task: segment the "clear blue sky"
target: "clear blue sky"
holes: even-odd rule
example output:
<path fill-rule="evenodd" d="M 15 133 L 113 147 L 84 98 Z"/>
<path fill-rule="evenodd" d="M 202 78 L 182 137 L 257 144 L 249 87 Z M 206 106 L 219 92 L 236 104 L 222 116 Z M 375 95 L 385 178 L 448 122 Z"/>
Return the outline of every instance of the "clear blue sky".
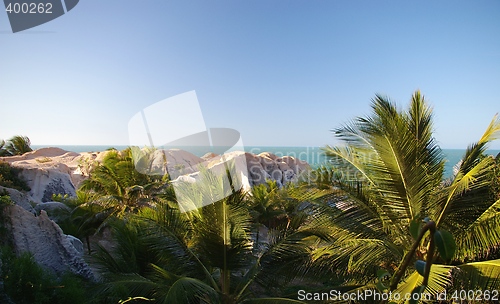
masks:
<path fill-rule="evenodd" d="M 500 109 L 500 1 L 287 1 L 247 1 L 82 0 L 74 9 L 58 19 L 29 30 L 12 34 L 6 12 L 0 12 L 0 138 L 6 139 L 18 133 L 29 136 L 33 144 L 128 145 L 127 125 L 130 118 L 141 109 L 168 97 L 195 89 L 207 127 L 228 127 L 240 131 L 245 145 L 291 146 L 319 146 L 335 143 L 330 130 L 355 117 L 369 114 L 370 100 L 377 93 L 385 95 L 405 107 L 416 88 L 420 90 L 435 108 L 435 136 L 443 148 L 465 148 L 467 144 L 478 139 L 492 118 Z M 500 149 L 500 142 L 495 142 L 490 148 Z"/>

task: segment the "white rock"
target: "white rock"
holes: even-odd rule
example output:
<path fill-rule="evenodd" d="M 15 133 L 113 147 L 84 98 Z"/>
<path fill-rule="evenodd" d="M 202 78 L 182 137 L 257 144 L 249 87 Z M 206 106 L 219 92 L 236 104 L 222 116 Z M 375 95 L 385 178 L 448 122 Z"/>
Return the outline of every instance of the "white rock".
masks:
<path fill-rule="evenodd" d="M 88 164 L 87 172 L 90 168 L 91 164 L 98 154 L 69 152 L 58 148 L 43 148 L 18 156 L 4 157 L 0 157 L 0 161 L 8 162 L 12 166 L 21 169 L 20 175 L 24 178 L 31 189 L 29 193 L 32 200 L 36 203 L 52 201 L 52 194 L 67 194 L 70 196 L 75 196 L 75 189 L 80 184 L 83 179 L 87 178 L 84 167 Z"/>
<path fill-rule="evenodd" d="M 28 195 L 15 189 L 9 188 L 7 188 L 0 186 L 0 193 L 3 193 L 5 190 L 10 196 L 12 201 L 23 208 L 24 209 L 33 214 L 37 213 L 36 212 L 31 204 L 31 197 Z"/>
<path fill-rule="evenodd" d="M 64 234 L 58 225 L 49 219 L 45 211 L 42 210 L 40 216 L 35 216 L 17 205 L 6 207 L 5 214 L 10 220 L 7 228 L 14 250 L 18 254 L 24 252 L 28 252 L 32 253 L 36 262 L 59 275 L 67 271 L 70 271 L 85 278 L 93 280 L 94 276 L 90 268 L 82 258 L 80 252 L 75 247 L 73 239 Z"/>

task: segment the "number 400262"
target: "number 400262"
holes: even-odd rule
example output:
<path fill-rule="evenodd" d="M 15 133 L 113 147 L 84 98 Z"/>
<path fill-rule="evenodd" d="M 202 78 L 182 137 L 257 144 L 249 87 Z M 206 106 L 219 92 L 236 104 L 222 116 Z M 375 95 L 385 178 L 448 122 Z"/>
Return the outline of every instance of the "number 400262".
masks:
<path fill-rule="evenodd" d="M 12 14 L 12 13 L 17 14 L 51 14 L 52 12 L 52 3 L 9 3 L 7 4 L 6 9 L 7 13 Z"/>

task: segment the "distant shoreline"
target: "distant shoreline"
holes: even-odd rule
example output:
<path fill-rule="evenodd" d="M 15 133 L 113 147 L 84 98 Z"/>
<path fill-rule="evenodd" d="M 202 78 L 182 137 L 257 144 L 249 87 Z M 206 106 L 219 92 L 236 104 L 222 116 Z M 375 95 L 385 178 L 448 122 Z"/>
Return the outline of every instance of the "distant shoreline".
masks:
<path fill-rule="evenodd" d="M 320 147 L 300 146 L 245 146 L 245 151 L 255 154 L 266 152 L 272 153 L 281 156 L 292 156 L 301 160 L 308 162 L 313 168 L 321 165 L 327 163 L 327 159 Z M 129 147 L 125 145 L 108 146 L 104 145 L 32 145 L 32 149 L 36 149 L 50 147 L 57 147 L 65 150 L 79 153 L 86 152 L 101 152 L 111 148 L 115 148 L 119 150 Z M 449 178 L 452 174 L 454 165 L 459 162 L 465 151 L 465 149 L 442 149 L 446 159 L 445 170 L 444 176 Z M 200 157 L 210 151 L 210 147 L 198 146 L 193 147 L 179 147 L 179 148 L 190 152 L 195 155 Z M 491 149 L 486 152 L 495 157 L 500 151 L 497 149 Z"/>

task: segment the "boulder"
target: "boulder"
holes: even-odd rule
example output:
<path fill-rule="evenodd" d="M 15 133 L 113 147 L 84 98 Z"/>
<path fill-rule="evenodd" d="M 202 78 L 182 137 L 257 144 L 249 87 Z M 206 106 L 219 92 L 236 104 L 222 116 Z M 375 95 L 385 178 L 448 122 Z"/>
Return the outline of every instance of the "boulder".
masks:
<path fill-rule="evenodd" d="M 286 162 L 277 162 L 277 165 L 279 169 L 282 173 L 282 181 L 281 179 L 282 184 L 286 184 L 290 182 L 295 182 L 297 181 L 295 172 L 290 168 Z"/>
<path fill-rule="evenodd" d="M 282 157 L 277 159 L 276 161 L 285 163 L 293 170 L 295 174 L 299 175 L 301 173 L 305 171 L 310 171 L 311 169 L 310 165 L 305 161 L 289 156 L 284 156 Z"/>
<path fill-rule="evenodd" d="M 7 188 L 0 186 L 0 193 L 2 193 L 5 191 L 8 193 L 12 201 L 24 209 L 33 214 L 37 213 L 36 212 L 32 205 L 31 201 L 31 197 L 27 194 L 11 188 Z M 35 205 L 34 202 L 33 205 Z"/>
<path fill-rule="evenodd" d="M 204 154 L 201 158 L 206 161 L 207 160 L 209 160 L 215 157 L 219 156 L 219 155 L 212 152 L 207 152 L 209 153 Z"/>
<path fill-rule="evenodd" d="M 183 175 L 196 175 L 202 166 L 208 168 L 222 166 L 224 160 L 241 158 L 246 165 L 245 176 L 240 178 L 246 191 L 250 190 L 252 186 L 264 183 L 268 180 L 276 181 L 279 187 L 291 182 L 296 182 L 306 177 L 311 168 L 308 163 L 290 156 L 279 157 L 271 152 L 263 152 L 257 155 L 248 152 L 234 151 L 224 154 L 223 158 L 213 153 L 208 153 L 201 157 L 196 156 L 190 152 L 178 149 L 163 150 L 159 149 L 150 152 L 146 149 L 138 149 L 132 152 L 142 160 L 136 163 L 136 168 L 142 173 L 163 175 L 168 172 L 171 178 L 175 179 Z M 8 162 L 12 165 L 22 169 L 22 174 L 31 188 L 29 200 L 35 203 L 50 202 L 53 194 L 66 194 L 74 197 L 77 186 L 87 177 L 95 164 L 102 161 L 108 152 L 94 152 L 78 153 L 70 152 L 57 148 L 44 148 L 18 156 L 0 158 L 0 160 Z M 24 200 L 23 207 L 29 211 L 29 206 Z M 184 180 L 197 180 L 194 176 Z"/>
<path fill-rule="evenodd" d="M 69 152 L 58 148 L 43 148 L 17 156 L 0 157 L 0 161 L 8 162 L 10 165 L 21 169 L 20 175 L 24 178 L 31 189 L 29 193 L 33 202 L 38 203 L 52 201 L 52 194 L 60 194 L 64 195 L 75 196 L 75 190 L 82 181 L 87 178 L 89 169 L 87 164 L 91 164 L 98 154 Z"/>
<path fill-rule="evenodd" d="M 74 185 L 71 180 L 70 171 L 68 167 L 63 164 L 59 164 L 58 166 L 51 168 L 39 168 L 33 167 L 27 168 L 23 168 L 20 175 L 24 178 L 28 185 L 31 189 L 29 193 L 33 200 L 38 203 L 52 201 L 52 196 L 55 194 L 67 195 L 71 197 L 76 196 L 76 190 Z"/>
<path fill-rule="evenodd" d="M 198 165 L 206 161 L 205 159 L 198 157 L 190 152 L 179 149 L 175 149 L 163 150 L 164 149 L 150 150 L 147 148 L 140 149 L 136 147 L 133 150 L 133 155 L 136 168 L 141 173 L 153 175 L 163 175 L 168 173 L 172 179 L 174 179 L 182 175 L 190 174 L 199 171 Z"/>
<path fill-rule="evenodd" d="M 165 155 L 167 163 L 167 168 L 169 175 L 173 178 L 183 175 L 193 173 L 199 171 L 198 165 L 206 161 L 205 160 L 187 151 L 179 149 L 170 149 L 168 150 L 161 150 Z"/>
<path fill-rule="evenodd" d="M 66 205 L 64 203 L 51 201 L 49 202 L 45 202 L 37 204 L 34 209 L 38 213 L 36 214 L 40 214 L 43 209 L 47 214 L 51 220 L 55 221 L 57 223 L 61 220 L 62 220 L 68 217 L 71 212 L 71 208 L 70 208 Z"/>
<path fill-rule="evenodd" d="M 263 152 L 257 155 L 259 157 L 270 159 L 274 161 L 278 158 L 275 154 L 268 152 Z"/>
<path fill-rule="evenodd" d="M 5 215 L 10 219 L 7 223 L 7 230 L 15 253 L 29 252 L 33 255 L 36 262 L 47 269 L 52 270 L 55 274 L 60 275 L 68 271 L 90 280 L 94 280 L 94 276 L 90 268 L 82 258 L 83 246 L 80 246 L 81 242 L 76 242 L 74 237 L 69 237 L 63 233 L 58 225 L 48 218 L 46 211 L 42 210 L 39 216 L 35 216 L 31 213 L 16 205 L 5 207 Z"/>
<path fill-rule="evenodd" d="M 246 160 L 248 171 L 249 186 L 252 186 L 265 183 L 266 181 L 271 179 L 271 177 L 266 171 L 263 167 L 261 161 L 260 157 L 250 153 L 245 153 Z"/>
<path fill-rule="evenodd" d="M 241 151 L 232 151 L 221 156 L 212 154 L 207 154 L 203 157 L 201 162 L 195 158 L 196 166 L 190 165 L 187 169 L 177 169 L 176 175 L 171 175 L 174 180 L 193 183 L 200 180 L 199 170 L 202 166 L 216 174 L 225 174 L 225 170 L 230 168 L 229 163 L 237 164 L 238 179 L 245 191 L 250 191 L 253 186 L 264 183 L 268 180 L 275 181 L 280 187 L 288 183 L 299 181 L 300 175 L 310 171 L 311 167 L 307 163 L 288 156 L 284 157 L 278 157 L 271 153 L 265 152 L 258 155 Z M 174 160 L 173 162 L 169 163 L 169 167 L 178 167 L 176 160 L 180 158 L 166 158 Z M 189 155 L 188 152 L 184 151 L 185 155 Z"/>
<path fill-rule="evenodd" d="M 83 244 L 81 240 L 71 235 L 66 235 L 66 237 L 73 246 L 77 251 L 80 257 L 83 257 L 84 253 L 84 248 Z"/>

